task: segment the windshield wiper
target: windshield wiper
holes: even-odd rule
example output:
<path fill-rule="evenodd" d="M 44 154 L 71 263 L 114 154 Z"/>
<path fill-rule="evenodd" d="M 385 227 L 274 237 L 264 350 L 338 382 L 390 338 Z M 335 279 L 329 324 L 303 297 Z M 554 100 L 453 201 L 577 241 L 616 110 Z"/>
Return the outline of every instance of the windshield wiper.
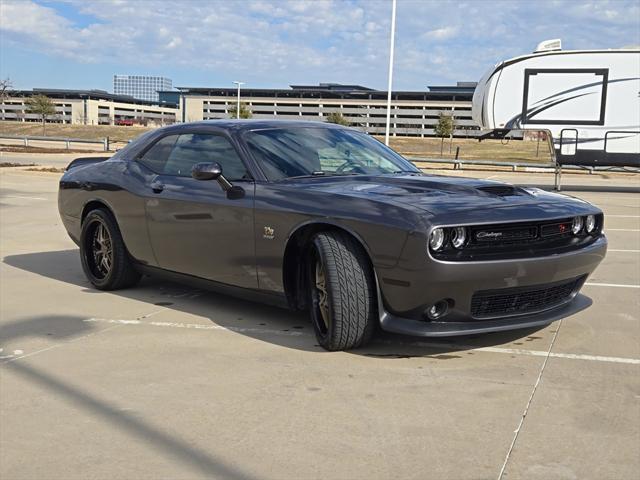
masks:
<path fill-rule="evenodd" d="M 309 174 L 294 176 L 283 178 L 282 180 L 298 179 L 305 178 L 310 178 L 315 177 L 322 176 L 326 175 L 326 172 L 322 171 L 314 171 Z"/>

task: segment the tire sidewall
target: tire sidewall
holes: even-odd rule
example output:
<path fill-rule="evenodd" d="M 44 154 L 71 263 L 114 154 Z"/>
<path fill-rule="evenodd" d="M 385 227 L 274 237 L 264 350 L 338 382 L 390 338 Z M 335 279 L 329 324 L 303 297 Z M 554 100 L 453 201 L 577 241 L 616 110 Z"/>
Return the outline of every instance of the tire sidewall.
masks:
<path fill-rule="evenodd" d="M 85 218 L 82 224 L 82 228 L 80 238 L 80 254 L 83 271 L 89 280 L 98 289 L 107 288 L 112 282 L 115 273 L 119 255 L 123 255 L 120 251 L 116 236 L 120 233 L 116 230 L 115 223 L 111 218 L 109 214 L 102 210 L 92 210 Z M 97 223 L 101 223 L 108 230 L 111 240 L 113 256 L 112 261 L 112 266 L 108 274 L 102 278 L 95 277 L 91 267 L 88 262 L 87 255 L 92 255 L 92 236 L 93 226 Z"/>

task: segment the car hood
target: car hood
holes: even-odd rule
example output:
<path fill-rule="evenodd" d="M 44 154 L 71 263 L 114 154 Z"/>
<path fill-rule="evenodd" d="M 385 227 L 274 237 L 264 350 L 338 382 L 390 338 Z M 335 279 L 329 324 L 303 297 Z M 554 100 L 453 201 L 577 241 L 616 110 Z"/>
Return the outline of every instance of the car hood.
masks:
<path fill-rule="evenodd" d="M 556 203 L 566 197 L 536 189 L 524 188 L 495 181 L 434 175 L 414 176 L 380 175 L 382 176 L 358 176 L 317 178 L 290 182 L 298 186 L 333 194 L 353 196 L 409 206 L 426 211 L 434 215 L 471 210 L 500 208 L 521 205 L 539 205 L 546 202 Z M 582 204 L 581 200 L 569 199 Z"/>

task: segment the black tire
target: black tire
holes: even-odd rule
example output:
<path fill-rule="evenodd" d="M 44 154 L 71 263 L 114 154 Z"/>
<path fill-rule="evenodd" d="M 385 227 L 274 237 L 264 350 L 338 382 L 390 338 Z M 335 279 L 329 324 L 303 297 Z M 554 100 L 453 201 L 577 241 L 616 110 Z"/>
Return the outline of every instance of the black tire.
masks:
<path fill-rule="evenodd" d="M 327 231 L 313 236 L 308 271 L 308 289 L 310 301 L 311 318 L 319 345 L 330 351 L 347 350 L 364 346 L 371 338 L 378 322 L 377 315 L 376 289 L 369 259 L 358 242 L 345 232 L 337 231 Z M 319 285 L 324 276 L 324 293 Z M 318 270 L 322 268 L 323 274 Z"/>
<path fill-rule="evenodd" d="M 83 221 L 80 239 L 80 252 L 82 267 L 87 278 L 99 290 L 114 290 L 126 288 L 134 285 L 140 280 L 141 274 L 135 269 L 125 246 L 117 224 L 110 212 L 102 209 L 97 209 L 89 212 Z"/>

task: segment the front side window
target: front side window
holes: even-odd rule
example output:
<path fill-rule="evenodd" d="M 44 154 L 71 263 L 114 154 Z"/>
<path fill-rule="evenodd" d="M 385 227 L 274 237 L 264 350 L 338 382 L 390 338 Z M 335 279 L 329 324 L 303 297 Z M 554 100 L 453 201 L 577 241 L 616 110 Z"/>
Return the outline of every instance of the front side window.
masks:
<path fill-rule="evenodd" d="M 247 143 L 253 155 L 268 179 L 274 181 L 295 177 L 314 175 L 349 175 L 360 174 L 371 175 L 410 172 L 421 173 L 418 169 L 399 155 L 378 141 L 363 133 L 351 130 L 316 127 L 294 127 L 292 128 L 279 128 L 251 131 L 246 136 Z"/>
<path fill-rule="evenodd" d="M 242 161 L 229 141 L 222 136 L 210 134 L 184 134 L 180 135 L 170 135 L 162 138 L 155 144 L 140 158 L 141 162 L 156 173 L 165 175 L 190 177 L 192 167 L 198 163 L 218 163 L 222 167 L 223 175 L 230 181 L 236 180 L 249 179 L 250 177 Z"/>

